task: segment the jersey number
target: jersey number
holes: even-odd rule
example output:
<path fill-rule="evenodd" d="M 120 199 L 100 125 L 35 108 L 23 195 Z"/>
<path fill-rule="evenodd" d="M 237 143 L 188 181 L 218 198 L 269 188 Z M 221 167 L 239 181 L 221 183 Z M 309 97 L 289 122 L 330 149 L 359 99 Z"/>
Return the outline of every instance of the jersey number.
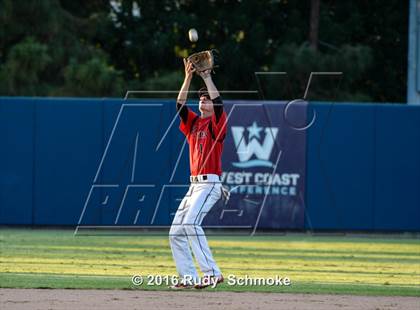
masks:
<path fill-rule="evenodd" d="M 203 146 L 201 142 L 199 145 L 199 151 L 201 155 L 203 151 Z"/>

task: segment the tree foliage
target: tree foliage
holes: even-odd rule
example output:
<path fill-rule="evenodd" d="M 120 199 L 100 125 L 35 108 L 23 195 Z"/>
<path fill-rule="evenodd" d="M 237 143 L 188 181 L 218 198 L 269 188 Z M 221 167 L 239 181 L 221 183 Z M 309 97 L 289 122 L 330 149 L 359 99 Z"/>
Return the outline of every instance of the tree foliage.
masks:
<path fill-rule="evenodd" d="M 41 81 L 41 74 L 51 60 L 51 59 L 47 52 L 47 46 L 36 41 L 33 37 L 28 37 L 12 47 L 0 71 L 0 77 L 2 81 L 2 90 L 7 92 L 11 95 L 19 95 L 21 94 L 36 95 L 40 94 L 45 86 Z"/>
<path fill-rule="evenodd" d="M 123 80 L 121 77 L 121 73 L 108 64 L 105 57 L 95 57 L 85 62 L 79 63 L 76 59 L 72 59 L 69 64 L 64 70 L 64 85 L 57 93 L 58 95 L 71 96 L 97 97 L 114 96 L 120 97 L 125 95 L 121 92 L 124 86 Z"/>
<path fill-rule="evenodd" d="M 307 98 L 321 100 L 350 100 L 392 102 L 405 102 L 408 13 L 408 3 L 399 0 L 345 1 L 320 1 L 318 44 L 316 49 L 308 45 L 309 37 L 311 0 L 281 0 L 248 1 L 230 0 L 193 1 L 189 0 L 113 0 L 30 0 L 24 1 L 0 0 L 0 95 L 53 96 L 122 96 L 127 89 L 162 90 L 179 89 L 183 76 L 182 59 L 193 52 L 216 47 L 220 51 L 221 61 L 215 77 L 218 87 L 227 90 L 251 90 L 260 87 L 266 99 L 280 99 L 303 96 L 310 71 L 343 71 L 339 86 L 337 79 L 314 79 Z M 288 71 L 287 78 L 276 76 L 255 76 L 255 71 Z M 187 40 L 188 29 L 193 27 L 198 30 L 200 40 L 193 44 Z"/>

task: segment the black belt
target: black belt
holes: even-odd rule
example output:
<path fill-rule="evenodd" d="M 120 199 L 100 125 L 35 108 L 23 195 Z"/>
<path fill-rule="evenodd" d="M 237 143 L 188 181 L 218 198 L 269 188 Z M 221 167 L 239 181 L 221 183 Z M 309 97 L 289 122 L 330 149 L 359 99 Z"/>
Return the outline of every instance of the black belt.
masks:
<path fill-rule="evenodd" d="M 199 182 L 199 180 L 198 176 L 190 176 L 190 182 L 195 183 L 195 182 Z M 205 181 L 208 179 L 207 175 L 202 175 L 202 180 Z"/>

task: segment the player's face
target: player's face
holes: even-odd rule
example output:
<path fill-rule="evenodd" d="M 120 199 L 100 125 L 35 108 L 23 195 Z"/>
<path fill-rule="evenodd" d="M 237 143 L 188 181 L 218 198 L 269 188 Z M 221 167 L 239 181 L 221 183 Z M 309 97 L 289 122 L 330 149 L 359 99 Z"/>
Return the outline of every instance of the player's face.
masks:
<path fill-rule="evenodd" d="M 200 112 L 204 112 L 211 113 L 214 111 L 213 108 L 213 103 L 211 99 L 204 95 L 200 97 L 199 104 L 199 108 Z"/>

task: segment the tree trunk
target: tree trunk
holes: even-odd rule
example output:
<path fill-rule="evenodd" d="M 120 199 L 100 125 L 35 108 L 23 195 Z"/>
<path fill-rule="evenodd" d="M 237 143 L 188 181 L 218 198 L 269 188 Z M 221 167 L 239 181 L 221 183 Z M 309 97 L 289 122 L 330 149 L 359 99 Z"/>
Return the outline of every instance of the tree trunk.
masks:
<path fill-rule="evenodd" d="M 309 42 L 311 47 L 316 50 L 318 49 L 318 44 L 319 24 L 319 18 L 320 0 L 311 0 L 311 10 L 310 23 L 309 38 Z"/>

